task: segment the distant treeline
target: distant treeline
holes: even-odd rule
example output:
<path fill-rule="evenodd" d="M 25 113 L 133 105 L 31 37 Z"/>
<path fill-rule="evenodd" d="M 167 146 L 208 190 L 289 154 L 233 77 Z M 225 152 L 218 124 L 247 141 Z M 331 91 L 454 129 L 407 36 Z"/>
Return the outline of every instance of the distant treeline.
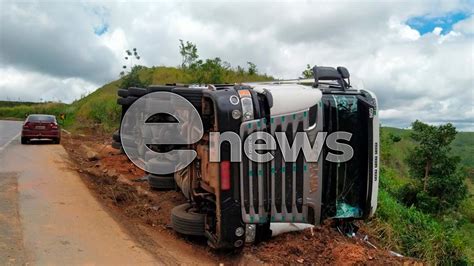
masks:
<path fill-rule="evenodd" d="M 39 102 L 31 102 L 13 101 L 4 101 L 0 100 L 0 107 L 13 107 L 22 105 L 27 106 L 42 104 Z"/>

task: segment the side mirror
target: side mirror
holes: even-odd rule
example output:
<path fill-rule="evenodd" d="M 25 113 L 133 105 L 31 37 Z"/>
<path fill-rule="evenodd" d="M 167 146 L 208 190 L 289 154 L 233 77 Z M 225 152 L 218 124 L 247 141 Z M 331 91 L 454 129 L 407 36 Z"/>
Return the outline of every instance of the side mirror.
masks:
<path fill-rule="evenodd" d="M 350 78 L 350 74 L 348 70 L 347 69 L 347 68 L 340 66 L 339 67 L 338 65 L 337 70 L 340 74 L 342 77 L 343 78 L 345 79 L 348 78 L 346 79 Z"/>
<path fill-rule="evenodd" d="M 350 81 L 349 79 L 350 75 L 348 70 L 344 67 L 340 66 L 336 69 L 332 67 L 317 66 L 313 66 L 313 74 L 315 81 L 313 85 L 313 87 L 318 87 L 319 85 L 319 81 L 322 80 L 333 80 L 338 82 L 343 90 L 349 89 L 350 85 Z M 346 81 L 345 79 L 347 79 L 347 83 Z"/>
<path fill-rule="evenodd" d="M 347 68 L 340 66 L 339 67 L 338 65 L 337 70 L 340 74 L 343 79 L 347 79 L 347 84 L 350 88 L 350 74 L 348 70 L 347 69 Z"/>

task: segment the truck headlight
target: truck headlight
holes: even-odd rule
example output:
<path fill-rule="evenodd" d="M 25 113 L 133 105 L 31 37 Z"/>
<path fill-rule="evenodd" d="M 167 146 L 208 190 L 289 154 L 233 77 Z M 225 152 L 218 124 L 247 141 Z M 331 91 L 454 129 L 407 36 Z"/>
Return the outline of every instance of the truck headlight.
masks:
<path fill-rule="evenodd" d="M 239 90 L 239 94 L 241 99 L 242 110 L 243 116 L 243 121 L 253 120 L 254 119 L 253 106 L 253 102 L 251 96 L 250 91 L 246 90 Z"/>

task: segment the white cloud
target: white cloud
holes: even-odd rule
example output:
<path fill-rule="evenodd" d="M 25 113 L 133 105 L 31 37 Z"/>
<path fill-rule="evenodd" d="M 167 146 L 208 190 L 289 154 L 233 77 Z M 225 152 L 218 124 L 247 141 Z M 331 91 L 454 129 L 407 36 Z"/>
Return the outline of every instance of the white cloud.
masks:
<path fill-rule="evenodd" d="M 79 78 L 58 78 L 36 72 L 27 72 L 10 67 L 5 68 L 0 68 L 0 77 L 1 99 L 17 101 L 54 101 L 71 102 L 94 91 L 98 86 L 98 85 Z"/>
<path fill-rule="evenodd" d="M 413 29 L 409 26 L 398 19 L 394 17 L 391 17 L 389 21 L 389 27 L 391 30 L 395 30 L 398 34 L 400 39 L 405 40 L 410 40 L 414 41 L 419 39 L 420 38 L 420 34 L 417 30 Z"/>
<path fill-rule="evenodd" d="M 11 71 L 5 69 L 14 69 L 16 77 L 22 75 L 37 83 L 33 86 L 23 85 L 21 95 L 33 99 L 53 84 L 69 92 L 63 101 L 70 101 L 91 87 L 116 78 L 121 69 L 125 49 L 138 48 L 144 65 L 179 65 L 178 39 L 196 42 L 201 58 L 219 57 L 235 66 L 244 66 L 247 61 L 255 62 L 260 70 L 279 78 L 293 78 L 298 76 L 307 64 L 347 66 L 352 74 L 362 79 L 365 87 L 376 92 L 380 100 L 383 123 L 405 127 L 416 118 L 434 123 L 452 121 L 464 128 L 472 127 L 472 107 L 474 89 L 473 72 L 473 16 L 454 25 L 452 32 L 443 35 L 438 29 L 423 35 L 404 23 L 411 17 L 429 15 L 434 17 L 454 11 L 472 10 L 472 6 L 463 1 L 415 2 L 408 5 L 404 2 L 384 2 L 370 3 L 350 1 L 332 3 L 313 1 L 300 1 L 296 3 L 282 2 L 178 2 L 126 2 L 95 4 L 85 3 L 79 4 L 3 3 L 0 20 L 1 36 L 0 66 L 2 79 L 10 80 Z M 0 98 L 19 92 L 12 89 L 12 83 L 0 83 Z M 94 26 L 108 24 L 108 30 L 101 36 L 94 35 Z M 67 90 L 66 85 L 75 88 Z"/>
<path fill-rule="evenodd" d="M 454 26 L 453 24 L 453 29 L 458 32 L 468 35 L 471 34 L 471 35 L 474 34 L 474 17 L 472 14 L 470 17 L 457 23 Z"/>

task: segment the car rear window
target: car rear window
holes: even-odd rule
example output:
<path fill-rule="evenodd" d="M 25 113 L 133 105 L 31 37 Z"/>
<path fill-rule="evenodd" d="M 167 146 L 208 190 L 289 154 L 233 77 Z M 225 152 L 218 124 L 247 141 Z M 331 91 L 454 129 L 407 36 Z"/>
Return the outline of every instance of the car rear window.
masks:
<path fill-rule="evenodd" d="M 46 115 L 30 115 L 27 121 L 30 122 L 36 122 L 40 121 L 45 122 L 55 122 L 55 118 L 54 116 Z"/>

